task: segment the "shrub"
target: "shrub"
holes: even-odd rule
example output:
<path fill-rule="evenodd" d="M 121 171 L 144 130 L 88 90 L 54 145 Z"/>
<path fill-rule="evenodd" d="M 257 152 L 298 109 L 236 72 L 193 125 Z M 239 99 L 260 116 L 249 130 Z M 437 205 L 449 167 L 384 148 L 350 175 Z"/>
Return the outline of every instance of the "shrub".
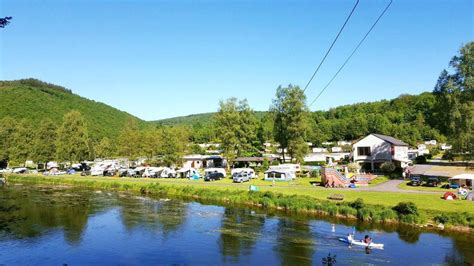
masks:
<path fill-rule="evenodd" d="M 310 171 L 310 177 L 315 178 L 316 178 L 320 176 L 320 174 L 319 170 L 314 170 Z"/>
<path fill-rule="evenodd" d="M 419 214 L 418 208 L 417 207 L 415 203 L 411 202 L 401 202 L 397 204 L 393 209 L 394 210 L 398 213 L 399 217 L 401 215 L 414 215 L 418 216 Z"/>
<path fill-rule="evenodd" d="M 419 156 L 415 158 L 415 163 L 418 164 L 425 164 L 427 161 L 426 157 L 422 155 L 423 156 Z"/>
<path fill-rule="evenodd" d="M 386 173 L 389 173 L 393 172 L 396 168 L 395 164 L 393 162 L 387 161 L 383 163 L 382 163 L 380 167 L 381 170 Z"/>
<path fill-rule="evenodd" d="M 365 207 L 365 203 L 364 203 L 363 199 L 359 198 L 354 201 L 348 204 L 352 207 L 352 208 L 357 209 L 357 210 Z"/>

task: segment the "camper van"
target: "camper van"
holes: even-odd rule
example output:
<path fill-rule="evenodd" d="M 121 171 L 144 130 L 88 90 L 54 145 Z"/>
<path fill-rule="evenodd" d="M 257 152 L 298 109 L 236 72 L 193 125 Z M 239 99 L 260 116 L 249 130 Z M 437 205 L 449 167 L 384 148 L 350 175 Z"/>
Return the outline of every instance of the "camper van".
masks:
<path fill-rule="evenodd" d="M 94 176 L 111 176 L 115 175 L 116 171 L 118 170 L 118 166 L 115 161 L 106 160 L 108 161 L 103 161 L 96 164 L 91 168 L 91 175 Z"/>
<path fill-rule="evenodd" d="M 241 173 L 246 173 L 249 177 L 250 178 L 256 178 L 258 177 L 253 169 L 249 168 L 235 168 L 231 170 L 232 177 L 234 177 Z"/>

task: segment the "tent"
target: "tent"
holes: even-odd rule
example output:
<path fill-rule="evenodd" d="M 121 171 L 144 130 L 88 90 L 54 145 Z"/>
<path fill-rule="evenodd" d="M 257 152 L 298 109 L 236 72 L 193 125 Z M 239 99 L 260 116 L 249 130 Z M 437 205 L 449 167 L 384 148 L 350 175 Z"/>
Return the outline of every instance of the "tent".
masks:
<path fill-rule="evenodd" d="M 466 198 L 466 200 L 473 201 L 474 201 L 474 192 L 472 192 L 468 194 Z"/>
<path fill-rule="evenodd" d="M 457 198 L 456 194 L 455 194 L 452 192 L 446 192 L 445 194 L 444 192 L 443 199 L 448 200 L 455 200 Z"/>
<path fill-rule="evenodd" d="M 466 174 L 468 173 L 464 174 L 457 175 L 449 179 L 450 184 L 456 184 L 460 186 L 465 185 L 469 187 L 472 187 L 474 182 L 474 174 Z"/>

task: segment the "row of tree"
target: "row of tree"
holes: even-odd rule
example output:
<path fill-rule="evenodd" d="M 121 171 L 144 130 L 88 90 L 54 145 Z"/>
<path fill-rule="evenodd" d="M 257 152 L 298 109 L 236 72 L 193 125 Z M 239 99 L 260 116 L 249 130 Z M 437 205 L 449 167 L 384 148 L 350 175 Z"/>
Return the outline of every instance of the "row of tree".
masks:
<path fill-rule="evenodd" d="M 134 120 L 128 121 L 118 138 L 114 139 L 104 138 L 97 140 L 90 137 L 82 114 L 77 111 L 71 111 L 65 115 L 62 122 L 59 126 L 50 119 L 44 119 L 37 129 L 26 120 L 16 121 L 10 117 L 5 117 L 0 120 L 0 160 L 7 160 L 13 165 L 22 165 L 28 160 L 44 163 L 55 160 L 70 162 L 76 162 L 98 158 L 125 157 L 132 159 L 143 156 L 152 159 L 159 159 L 159 164 L 170 165 L 180 163 L 186 149 L 189 137 L 187 129 L 180 127 L 164 127 L 160 126 L 144 130 L 140 130 Z"/>
<path fill-rule="evenodd" d="M 379 133 L 396 137 L 412 145 L 426 139 L 447 140 L 454 145 L 454 151 L 469 157 L 473 154 L 474 138 L 473 130 L 474 120 L 474 69 L 474 43 L 470 42 L 451 60 L 452 73 L 443 71 L 433 92 L 415 96 L 403 95 L 393 100 L 343 106 L 326 111 L 310 112 L 306 104 L 306 96 L 298 86 L 279 87 L 268 112 L 258 113 L 251 109 L 246 100 L 240 100 L 233 98 L 220 102 L 218 111 L 207 123 L 200 123 L 193 126 L 165 126 L 159 125 L 142 128 L 133 120 L 128 121 L 117 138 L 94 139 L 89 136 L 83 116 L 77 111 L 67 112 L 58 128 L 53 121 L 45 119 L 38 128 L 34 128 L 25 120 L 18 122 L 6 116 L 0 122 L 0 158 L 19 163 L 29 160 L 44 162 L 51 160 L 75 161 L 116 156 L 131 158 L 144 157 L 151 159 L 159 159 L 159 163 L 168 165 L 180 163 L 184 153 L 200 153 L 204 152 L 200 147 L 190 143 L 219 142 L 224 155 L 231 164 L 236 157 L 261 155 L 263 144 L 268 141 L 278 143 L 283 154 L 301 163 L 308 152 L 307 141 L 317 145 L 330 140 L 353 140 L 371 133 Z"/>

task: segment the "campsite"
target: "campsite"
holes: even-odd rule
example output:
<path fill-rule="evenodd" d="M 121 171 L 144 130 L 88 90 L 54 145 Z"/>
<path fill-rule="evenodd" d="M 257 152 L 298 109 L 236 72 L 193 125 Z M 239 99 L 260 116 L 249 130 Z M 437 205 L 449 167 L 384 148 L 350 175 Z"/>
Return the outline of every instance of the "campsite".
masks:
<path fill-rule="evenodd" d="M 389 0 L 197 1 L 180 0 L 168 1 L 67 1 L 1 0 L 0 19 L 0 265 L 442 265 L 474 265 L 474 53 L 472 0 L 434 1 Z"/>

